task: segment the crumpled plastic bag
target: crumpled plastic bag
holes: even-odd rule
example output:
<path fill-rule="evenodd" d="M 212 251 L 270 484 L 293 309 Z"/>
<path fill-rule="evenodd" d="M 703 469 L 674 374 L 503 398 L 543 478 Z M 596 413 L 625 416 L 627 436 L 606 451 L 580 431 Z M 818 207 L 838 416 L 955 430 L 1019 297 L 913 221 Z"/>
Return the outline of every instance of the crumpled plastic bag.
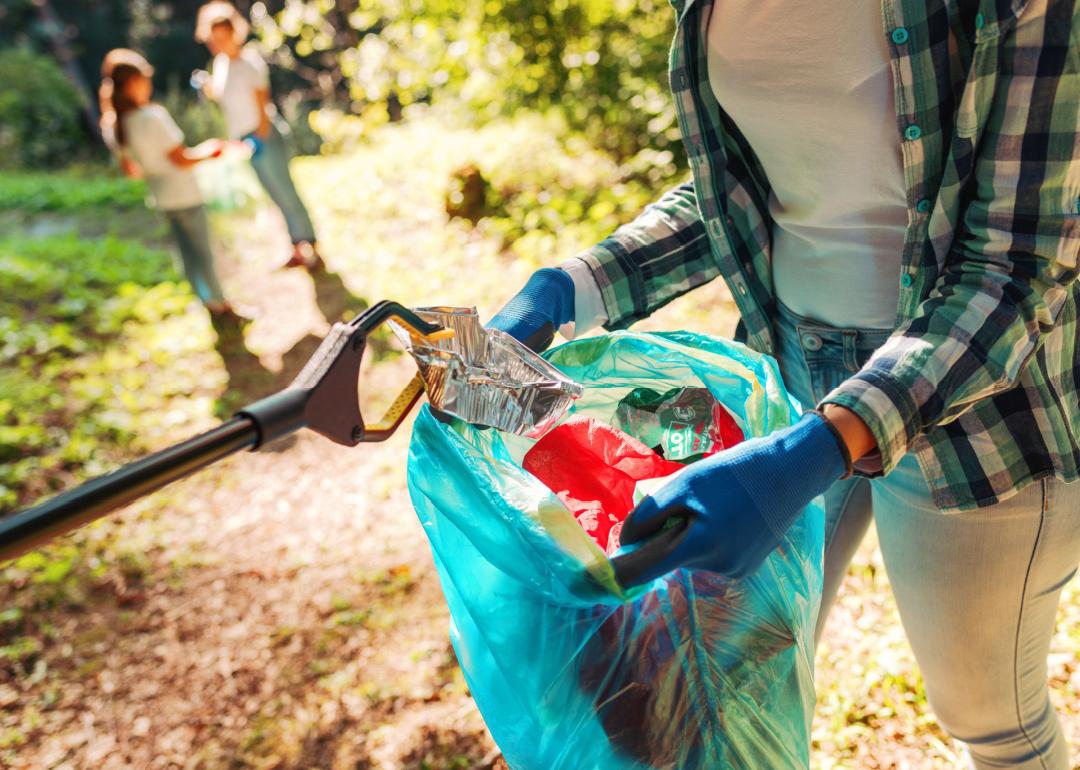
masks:
<path fill-rule="evenodd" d="M 679 570 L 648 585 L 625 592 L 616 581 L 611 563 L 554 493 L 520 466 L 530 441 L 456 421 L 439 422 L 425 406 L 417 417 L 410 447 L 408 476 L 411 498 L 429 541 L 451 616 L 450 635 L 466 681 L 496 743 L 513 770 L 716 770 L 720 768 L 806 768 L 809 760 L 809 732 L 814 700 L 813 637 L 821 591 L 823 512 L 817 501 L 805 510 L 761 568 L 740 582 L 703 571 Z M 618 404 L 633 388 L 707 387 L 739 423 L 747 436 L 765 435 L 797 420 L 797 406 L 783 388 L 775 361 L 734 342 L 684 332 L 656 334 L 618 332 L 565 344 L 545 354 L 552 363 L 587 389 L 570 411 L 611 423 Z"/>
<path fill-rule="evenodd" d="M 635 505 L 637 481 L 667 477 L 680 471 L 686 466 L 663 458 L 635 438 L 594 418 L 577 416 L 570 418 L 543 436 L 524 456 L 523 468 L 545 484 L 567 507 L 581 526 L 606 553 L 613 554 L 618 548 L 622 524 Z"/>
<path fill-rule="evenodd" d="M 219 157 L 207 159 L 194 167 L 194 172 L 206 206 L 211 210 L 228 212 L 244 208 L 254 201 L 262 199 L 265 194 L 250 163 L 250 151 L 241 146 L 236 142 L 228 142 Z"/>
<path fill-rule="evenodd" d="M 644 387 L 634 390 L 620 402 L 614 417 L 614 426 L 636 435 L 644 443 L 654 448 L 666 459 L 689 462 L 709 456 L 739 443 L 744 439 L 741 429 L 732 417 L 706 388 L 677 388 L 662 394 Z"/>

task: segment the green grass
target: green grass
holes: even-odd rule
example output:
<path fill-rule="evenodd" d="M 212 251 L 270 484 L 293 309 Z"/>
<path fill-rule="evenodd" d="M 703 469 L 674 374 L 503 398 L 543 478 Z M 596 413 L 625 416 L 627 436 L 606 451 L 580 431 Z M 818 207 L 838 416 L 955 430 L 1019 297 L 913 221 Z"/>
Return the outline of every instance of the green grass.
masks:
<path fill-rule="evenodd" d="M 117 238 L 83 239 L 68 235 L 59 237 L 0 239 L 0 515 L 108 470 L 171 439 L 177 422 L 204 426 L 210 418 L 208 400 L 196 397 L 220 386 L 220 361 L 213 356 L 213 332 L 200 304 L 175 273 L 167 252 Z M 126 542 L 116 521 L 103 521 L 0 566 L 0 607 L 0 668 L 18 677 L 32 677 L 43 639 L 47 638 L 49 610 L 63 612 L 83 606 L 93 598 L 119 596 L 141 585 L 150 569 L 149 554 L 155 544 Z M 97 590 L 107 584 L 114 589 L 103 593 Z"/>
<path fill-rule="evenodd" d="M 104 175 L 101 169 L 90 168 L 82 170 L 52 173 L 10 172 L 0 173 L 0 210 L 18 210 L 29 213 L 40 212 L 67 212 L 102 206 L 117 208 L 128 208 L 142 205 L 146 194 L 145 185 L 142 181 Z"/>
<path fill-rule="evenodd" d="M 212 334 L 204 315 L 188 312 L 197 306 L 188 286 L 177 277 L 165 252 L 114 238 L 87 240 L 66 236 L 37 239 L 9 238 L 0 240 L 0 513 L 110 465 L 155 441 L 163 411 L 183 407 L 183 398 L 193 390 L 193 376 L 184 377 L 183 361 L 212 349 Z"/>

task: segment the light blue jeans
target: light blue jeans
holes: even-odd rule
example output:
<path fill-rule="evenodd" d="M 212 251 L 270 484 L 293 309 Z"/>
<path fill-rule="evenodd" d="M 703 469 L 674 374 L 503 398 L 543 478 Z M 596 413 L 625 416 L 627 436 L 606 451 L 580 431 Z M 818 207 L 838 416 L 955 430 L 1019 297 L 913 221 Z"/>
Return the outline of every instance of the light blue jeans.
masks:
<path fill-rule="evenodd" d="M 1066 484 L 1053 478 L 1034 482 L 1003 503 L 965 513 L 941 514 L 935 507 L 916 457 L 908 454 L 888 476 L 874 481 L 858 478 L 837 482 L 826 494 L 825 578 L 818 637 L 853 555 L 873 518 L 877 527 L 883 559 L 906 633 L 925 680 L 928 699 L 942 727 L 965 746 L 971 767 L 1068 770 L 1068 747 L 1048 696 L 1046 661 L 1061 590 L 1074 574 L 1080 554 L 1080 482 Z M 807 407 L 814 407 L 829 391 L 857 371 L 888 336 L 889 331 L 825 328 L 782 307 L 776 324 L 777 356 L 787 387 Z"/>
<path fill-rule="evenodd" d="M 260 152 L 252 157 L 251 162 L 257 176 L 271 198 L 283 214 L 290 237 L 294 244 L 302 242 L 315 243 L 316 237 L 312 223 L 306 208 L 297 191 L 289 169 L 290 155 L 283 136 L 277 125 L 272 122 L 269 134 L 264 142 Z"/>
<path fill-rule="evenodd" d="M 191 208 L 163 211 L 169 223 L 181 254 L 184 272 L 195 293 L 203 303 L 224 301 L 223 293 L 214 267 L 214 260 L 211 247 L 209 224 L 205 206 L 200 205 Z"/>

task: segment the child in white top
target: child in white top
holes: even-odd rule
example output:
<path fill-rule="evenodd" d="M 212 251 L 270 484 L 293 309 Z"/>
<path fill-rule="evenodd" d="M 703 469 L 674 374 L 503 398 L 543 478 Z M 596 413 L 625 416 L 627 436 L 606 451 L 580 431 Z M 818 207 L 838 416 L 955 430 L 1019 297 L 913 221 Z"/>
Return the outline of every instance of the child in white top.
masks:
<path fill-rule="evenodd" d="M 201 161 L 221 155 L 223 144 L 220 140 L 210 140 L 192 148 L 185 146 L 183 133 L 163 106 L 151 102 L 153 68 L 140 54 L 127 49 L 115 49 L 107 54 L 102 66 L 102 82 L 99 92 L 102 113 L 101 126 L 103 135 L 129 175 L 145 177 L 149 190 L 148 205 L 161 211 L 169 221 L 182 256 L 185 273 L 195 292 L 212 314 L 233 314 L 232 308 L 225 300 L 215 270 L 204 201 L 191 168 Z"/>

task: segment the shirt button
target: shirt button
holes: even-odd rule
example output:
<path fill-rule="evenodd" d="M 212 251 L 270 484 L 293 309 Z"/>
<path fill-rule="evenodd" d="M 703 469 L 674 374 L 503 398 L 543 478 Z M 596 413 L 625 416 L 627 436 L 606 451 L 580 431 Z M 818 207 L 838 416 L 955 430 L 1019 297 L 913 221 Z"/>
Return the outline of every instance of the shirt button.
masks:
<path fill-rule="evenodd" d="M 893 43 L 900 45 L 905 44 L 909 38 L 909 34 L 906 28 L 902 27 L 897 27 L 892 31 L 891 36 Z"/>
<path fill-rule="evenodd" d="M 919 139 L 922 134 L 921 128 L 916 124 L 909 124 L 904 131 L 904 136 L 907 140 L 912 141 Z"/>
<path fill-rule="evenodd" d="M 916 210 L 921 214 L 925 214 L 930 211 L 932 204 L 931 200 L 928 198 L 923 198 L 918 201 L 916 205 Z"/>
<path fill-rule="evenodd" d="M 912 275 L 905 273 L 901 279 L 901 284 L 903 288 L 910 288 L 913 282 Z"/>
<path fill-rule="evenodd" d="M 817 351 L 821 349 L 823 345 L 822 339 L 817 334 L 807 333 L 802 336 L 802 343 L 805 349 L 811 351 Z"/>

